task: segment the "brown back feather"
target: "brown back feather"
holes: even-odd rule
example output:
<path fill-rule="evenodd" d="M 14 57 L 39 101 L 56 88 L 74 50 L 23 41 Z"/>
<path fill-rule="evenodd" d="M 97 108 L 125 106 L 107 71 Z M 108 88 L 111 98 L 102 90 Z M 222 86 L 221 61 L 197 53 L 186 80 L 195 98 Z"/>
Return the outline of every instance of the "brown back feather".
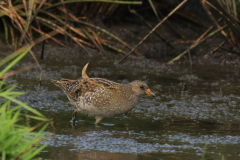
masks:
<path fill-rule="evenodd" d="M 69 98 L 76 101 L 79 96 L 83 96 L 88 92 L 95 92 L 97 88 L 98 89 L 101 88 L 113 90 L 118 88 L 122 85 L 105 79 L 97 78 L 87 78 L 89 79 L 71 80 L 67 79 L 63 79 L 60 81 L 54 81 L 52 79 L 52 82 L 63 90 Z"/>

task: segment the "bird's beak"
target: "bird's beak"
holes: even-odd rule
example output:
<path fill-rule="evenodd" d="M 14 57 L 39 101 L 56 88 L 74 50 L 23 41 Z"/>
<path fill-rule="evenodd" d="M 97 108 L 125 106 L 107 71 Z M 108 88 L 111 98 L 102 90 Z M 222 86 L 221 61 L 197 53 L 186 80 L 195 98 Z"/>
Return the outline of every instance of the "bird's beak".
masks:
<path fill-rule="evenodd" d="M 148 95 L 156 97 L 154 93 L 151 93 L 153 92 L 149 89 L 146 91 L 146 95 L 147 93 Z"/>

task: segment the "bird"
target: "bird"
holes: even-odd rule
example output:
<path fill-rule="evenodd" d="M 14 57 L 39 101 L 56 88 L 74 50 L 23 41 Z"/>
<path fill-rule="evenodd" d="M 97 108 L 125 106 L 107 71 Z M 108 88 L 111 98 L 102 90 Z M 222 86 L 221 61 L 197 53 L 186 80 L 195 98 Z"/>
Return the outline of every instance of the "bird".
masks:
<path fill-rule="evenodd" d="M 73 112 L 73 119 L 75 122 L 76 114 L 79 111 L 90 116 L 95 116 L 95 124 L 98 124 L 104 117 L 109 118 L 121 115 L 126 114 L 130 111 L 136 106 L 141 95 L 146 94 L 150 95 L 155 97 L 155 94 L 151 91 L 146 83 L 140 80 L 136 80 L 127 84 L 122 84 L 118 83 L 102 78 L 89 78 L 86 72 L 89 62 L 84 67 L 82 71 L 82 78 L 77 80 L 64 79 L 58 80 L 51 80 L 56 86 L 61 88 L 65 93 L 68 98 L 72 104 L 78 108 Z"/>

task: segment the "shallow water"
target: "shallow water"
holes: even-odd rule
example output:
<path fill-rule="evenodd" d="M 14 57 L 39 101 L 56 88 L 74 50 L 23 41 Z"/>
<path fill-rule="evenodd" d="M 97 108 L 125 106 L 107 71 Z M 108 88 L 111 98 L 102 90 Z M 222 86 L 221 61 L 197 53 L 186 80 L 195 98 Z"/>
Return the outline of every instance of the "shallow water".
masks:
<path fill-rule="evenodd" d="M 29 105 L 38 110 L 51 120 L 51 125 L 46 129 L 49 139 L 41 143 L 49 143 L 49 146 L 42 151 L 38 156 L 44 159 L 71 159 L 108 160 L 112 159 L 117 160 L 128 159 L 132 160 L 139 159 L 198 159 L 202 158 L 205 142 L 207 146 L 205 153 L 205 159 L 221 159 L 223 155 L 225 159 L 240 159 L 240 138 L 239 134 L 240 128 L 240 78 L 238 68 L 234 67 L 225 67 L 217 65 L 195 64 L 193 66 L 177 64 L 171 65 L 165 65 L 166 60 L 159 60 L 147 59 L 143 57 L 130 57 L 120 65 L 114 67 L 113 63 L 121 58 L 121 56 L 110 55 L 106 56 L 101 55 L 90 58 L 83 55 L 76 49 L 71 50 L 64 48 L 52 48 L 50 46 L 46 50 L 45 58 L 42 66 L 44 70 L 44 74 L 41 89 L 38 88 L 39 71 L 36 67 L 32 70 L 7 79 L 7 83 L 19 83 L 17 90 L 24 91 L 28 93 L 18 99 L 29 102 Z M 90 77 L 99 77 L 104 78 L 121 83 L 127 83 L 137 79 L 145 81 L 149 87 L 155 94 L 156 98 L 145 95 L 140 100 L 137 106 L 126 116 L 121 116 L 113 118 L 104 118 L 98 126 L 94 126 L 95 118 L 79 113 L 78 114 L 75 128 L 71 124 L 71 116 L 75 107 L 71 105 L 64 93 L 50 82 L 51 79 L 59 79 L 64 78 L 73 79 L 77 79 L 81 77 L 81 71 L 86 62 L 90 62 L 87 72 Z M 30 56 L 22 60 L 15 68 L 22 67 L 34 63 Z M 187 81 L 187 91 L 182 91 L 183 83 Z M 34 122 L 28 122 L 34 124 Z"/>

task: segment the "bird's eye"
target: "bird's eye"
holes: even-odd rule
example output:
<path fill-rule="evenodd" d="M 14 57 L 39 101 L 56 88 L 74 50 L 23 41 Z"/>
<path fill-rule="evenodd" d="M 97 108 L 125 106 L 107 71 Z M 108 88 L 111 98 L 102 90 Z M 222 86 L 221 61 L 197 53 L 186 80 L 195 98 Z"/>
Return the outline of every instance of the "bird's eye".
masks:
<path fill-rule="evenodd" d="M 143 90 L 144 90 L 144 86 L 142 85 L 139 87 Z"/>

